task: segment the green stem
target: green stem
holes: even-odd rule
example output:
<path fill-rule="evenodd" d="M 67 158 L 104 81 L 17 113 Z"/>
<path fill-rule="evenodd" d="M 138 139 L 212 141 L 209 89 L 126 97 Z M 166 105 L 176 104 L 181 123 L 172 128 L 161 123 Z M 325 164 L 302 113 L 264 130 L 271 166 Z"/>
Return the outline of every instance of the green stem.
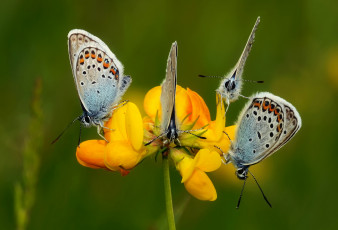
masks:
<path fill-rule="evenodd" d="M 172 200 L 171 189 L 170 179 L 169 166 L 169 161 L 167 156 L 163 156 L 163 160 L 162 158 L 163 164 L 164 180 L 165 196 L 166 210 L 169 228 L 169 230 L 174 230 L 176 229 L 175 224 L 175 220 L 174 216 Z"/>

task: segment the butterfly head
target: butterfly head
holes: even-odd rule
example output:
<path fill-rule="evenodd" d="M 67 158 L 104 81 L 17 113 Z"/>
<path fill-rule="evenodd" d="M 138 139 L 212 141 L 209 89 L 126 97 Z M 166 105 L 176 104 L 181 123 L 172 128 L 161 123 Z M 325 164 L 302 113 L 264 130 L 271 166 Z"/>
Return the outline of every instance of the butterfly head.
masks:
<path fill-rule="evenodd" d="M 236 176 L 239 178 L 237 179 L 244 180 L 247 178 L 248 171 L 248 167 L 243 166 L 238 168 L 237 168 L 236 172 Z"/>
<path fill-rule="evenodd" d="M 80 119 L 81 123 L 86 127 L 90 127 L 90 126 L 94 125 L 93 119 L 88 115 L 85 115 L 85 114 L 81 116 Z"/>

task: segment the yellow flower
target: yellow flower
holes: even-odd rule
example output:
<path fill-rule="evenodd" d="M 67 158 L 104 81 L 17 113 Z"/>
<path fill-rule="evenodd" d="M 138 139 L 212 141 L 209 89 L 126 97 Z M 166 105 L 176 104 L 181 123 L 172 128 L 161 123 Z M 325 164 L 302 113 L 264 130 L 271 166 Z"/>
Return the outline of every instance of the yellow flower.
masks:
<path fill-rule="evenodd" d="M 207 139 L 199 140 L 195 142 L 193 147 L 200 148 L 207 148 L 211 150 L 215 150 L 215 146 L 221 148 L 223 152 L 227 153 L 231 143 L 229 139 L 234 140 L 235 136 L 236 129 L 236 125 L 225 127 L 226 121 L 225 112 L 225 108 L 224 104 L 221 100 L 220 94 L 216 94 L 216 101 L 217 109 L 216 118 L 214 121 L 210 121 L 209 124 L 208 129 L 203 135 Z M 221 153 L 218 149 L 217 151 Z"/>
<path fill-rule="evenodd" d="M 179 137 L 181 146 L 191 147 L 191 151 L 184 150 L 184 148 L 173 148 L 173 146 L 169 146 L 169 155 L 175 164 L 182 177 L 182 182 L 189 193 L 198 199 L 213 201 L 217 198 L 217 194 L 212 182 L 205 172 L 215 171 L 221 166 L 221 152 L 216 146 L 227 152 L 230 145 L 230 140 L 224 132 L 226 132 L 232 140 L 235 132 L 235 126 L 225 127 L 225 110 L 223 102 L 218 94 L 216 98 L 217 104 L 217 111 L 216 120 L 211 121 L 209 111 L 203 99 L 194 91 L 177 86 L 176 95 L 176 102 L 175 106 L 177 115 L 178 125 L 178 129 L 182 130 L 203 129 L 199 131 L 205 139 L 200 139 L 193 135 L 185 133 Z M 152 89 L 146 94 L 144 102 L 144 108 L 147 115 L 143 120 L 145 129 L 145 139 L 151 140 L 160 134 L 157 127 L 160 125 L 161 111 L 161 104 L 160 99 L 161 91 L 161 87 L 157 86 Z M 160 142 L 153 145 L 160 145 Z"/>
<path fill-rule="evenodd" d="M 83 142 L 80 145 L 77 149 L 76 154 L 79 163 L 87 167 L 107 169 L 113 171 L 120 171 L 122 175 L 127 174 L 129 170 L 136 166 L 149 152 L 149 149 L 145 148 L 143 144 L 143 123 L 141 115 L 137 107 L 134 103 L 130 102 L 114 111 L 110 119 L 105 123 L 105 127 L 112 129 L 112 131 L 105 129 L 105 138 L 109 141 L 108 143 L 104 140 L 91 140 Z"/>
<path fill-rule="evenodd" d="M 193 91 L 188 88 L 187 90 L 178 85 L 177 84 L 176 91 L 176 103 L 175 105 L 177 117 L 179 122 L 182 122 L 184 119 L 184 124 L 179 125 L 190 124 L 196 121 L 195 125 L 191 128 L 196 129 L 203 127 L 208 124 L 210 120 L 210 114 L 208 108 L 203 100 L 197 93 Z M 159 118 L 161 115 L 161 104 L 160 100 L 161 90 L 161 86 L 157 86 L 148 91 L 145 97 L 144 102 L 144 107 L 146 114 L 150 117 L 152 121 L 155 121 L 157 113 Z"/>
<path fill-rule="evenodd" d="M 168 148 L 166 152 L 175 164 L 176 168 L 180 173 L 182 177 L 182 182 L 189 193 L 198 199 L 203 200 L 213 201 L 217 199 L 217 195 L 216 190 L 212 182 L 206 173 L 217 170 L 221 164 L 221 151 L 214 146 L 216 146 L 227 152 L 230 145 L 230 140 L 224 132 L 233 140 L 236 126 L 225 127 L 225 108 L 218 95 L 216 98 L 217 102 L 217 113 L 215 121 L 211 121 L 209 111 L 203 99 L 194 91 L 177 86 L 176 91 L 176 102 L 175 106 L 177 115 L 178 129 L 183 130 L 198 130 L 192 132 L 207 138 L 201 139 L 188 133 L 184 133 L 179 136 L 181 146 L 165 146 Z M 158 135 L 161 115 L 161 104 L 160 99 L 161 91 L 161 87 L 159 86 L 151 89 L 146 95 L 144 101 L 144 108 L 147 115 L 142 119 L 140 112 L 136 105 L 130 102 L 114 111 L 110 119 L 104 124 L 108 129 L 104 129 L 105 137 L 109 142 L 108 143 L 104 140 L 90 140 L 81 143 L 76 152 L 77 159 L 80 164 L 87 167 L 96 168 L 100 168 L 113 171 L 118 171 L 123 175 L 128 174 L 131 169 L 138 165 L 138 163 L 146 157 L 156 152 L 162 151 L 162 143 L 155 142 L 147 146 L 143 145 Z"/>
<path fill-rule="evenodd" d="M 177 84 L 176 91 L 176 102 L 175 107 L 178 125 L 178 129 L 183 130 L 193 130 L 200 129 L 208 125 L 210 121 L 210 114 L 208 108 L 205 103 L 203 99 L 195 92 L 189 89 L 185 89 L 178 85 Z M 162 114 L 160 98 L 161 92 L 161 86 L 157 86 L 148 91 L 145 97 L 144 102 L 144 107 L 145 111 L 148 116 L 144 118 L 144 122 L 145 128 L 147 132 L 145 138 L 150 141 L 155 137 L 159 135 L 160 130 L 155 127 L 159 127 L 160 125 L 158 118 L 161 118 Z M 180 137 L 180 141 L 194 141 L 197 137 L 187 133 L 183 133 Z M 198 135 L 206 131 L 204 130 L 198 130 L 200 131 L 192 132 Z"/>
<path fill-rule="evenodd" d="M 180 150 L 174 148 L 170 150 L 170 155 L 174 162 L 182 177 L 181 183 L 183 183 L 187 191 L 192 195 L 198 199 L 203 200 L 213 201 L 217 199 L 217 195 L 216 190 L 211 181 L 205 172 L 209 172 L 217 170 L 221 165 L 221 159 L 219 154 L 215 151 L 211 151 L 207 149 L 200 149 L 194 158 L 188 154 Z"/>

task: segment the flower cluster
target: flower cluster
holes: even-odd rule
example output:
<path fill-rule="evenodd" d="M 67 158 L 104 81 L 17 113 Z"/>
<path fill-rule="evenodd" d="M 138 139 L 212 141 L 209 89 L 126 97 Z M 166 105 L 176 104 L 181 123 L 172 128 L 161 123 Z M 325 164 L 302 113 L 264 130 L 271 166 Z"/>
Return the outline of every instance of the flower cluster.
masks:
<path fill-rule="evenodd" d="M 177 86 L 176 91 L 176 102 L 175 106 L 179 129 L 183 131 L 189 131 L 179 136 L 179 140 L 180 146 L 173 145 L 166 149 L 168 156 L 173 162 L 176 168 L 182 176 L 182 182 L 189 193 L 198 199 L 213 201 L 217 198 L 216 190 L 212 182 L 206 173 L 217 170 L 221 165 L 221 152 L 214 146 L 217 146 L 226 152 L 230 145 L 229 139 L 224 132 L 226 132 L 232 140 L 234 138 L 235 126 L 225 127 L 225 111 L 223 103 L 218 95 L 216 96 L 217 110 L 216 119 L 211 121 L 209 109 L 202 98 L 194 91 Z M 160 134 L 161 106 L 160 98 L 161 92 L 161 87 L 157 86 L 148 91 L 144 100 L 144 108 L 146 115 L 143 119 L 138 108 L 134 103 L 130 102 L 114 111 L 110 119 L 104 125 L 111 129 L 105 129 L 105 137 L 108 141 L 108 143 L 104 140 L 91 140 L 83 142 L 77 148 L 76 155 L 79 163 L 86 167 L 97 168 L 101 168 L 113 171 L 118 171 L 123 175 L 127 175 L 129 171 L 145 158 L 159 152 L 163 152 L 164 145 L 160 140 L 156 140 L 148 145 L 144 145 Z M 198 138 L 202 135 L 205 139 Z"/>

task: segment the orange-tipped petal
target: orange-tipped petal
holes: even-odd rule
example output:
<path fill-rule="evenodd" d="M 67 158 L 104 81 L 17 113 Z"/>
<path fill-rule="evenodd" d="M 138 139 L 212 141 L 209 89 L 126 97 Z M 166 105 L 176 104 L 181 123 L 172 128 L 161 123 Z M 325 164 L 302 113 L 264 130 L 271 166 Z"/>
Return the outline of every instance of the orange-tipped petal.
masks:
<path fill-rule="evenodd" d="M 191 101 L 192 106 L 191 104 L 192 109 L 191 110 L 190 121 L 193 122 L 198 118 L 195 129 L 196 128 L 199 128 L 204 126 L 210 123 L 211 118 L 210 117 L 210 113 L 208 108 L 205 103 L 203 99 L 200 95 L 193 91 L 188 88 L 187 89 L 187 94 L 188 94 Z"/>
<path fill-rule="evenodd" d="M 104 156 L 105 152 L 106 142 L 105 140 L 89 140 L 81 143 L 79 147 L 77 147 L 76 154 L 77 159 L 80 164 L 87 167 L 96 168 L 106 168 L 105 164 L 104 163 Z"/>
<path fill-rule="evenodd" d="M 137 152 L 132 148 L 128 142 L 128 141 L 114 141 L 116 142 L 112 142 L 108 143 L 106 149 L 104 162 L 106 167 L 114 171 L 119 171 L 120 168 L 127 170 L 134 168 L 140 161 L 144 155 L 144 153 Z"/>

